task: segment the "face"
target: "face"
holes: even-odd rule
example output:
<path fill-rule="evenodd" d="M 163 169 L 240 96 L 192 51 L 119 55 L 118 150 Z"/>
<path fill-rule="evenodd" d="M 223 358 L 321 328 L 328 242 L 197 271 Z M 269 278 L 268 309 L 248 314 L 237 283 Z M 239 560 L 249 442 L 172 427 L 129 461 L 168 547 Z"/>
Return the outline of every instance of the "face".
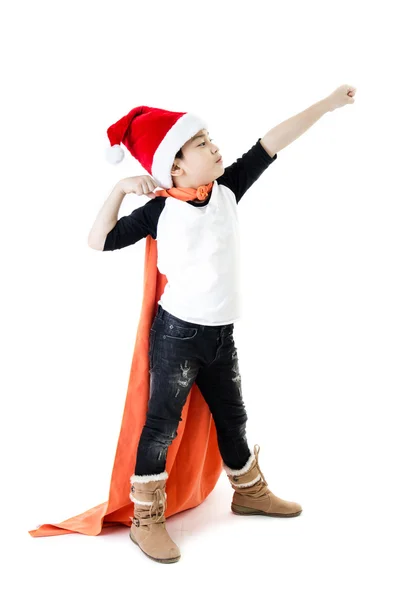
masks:
<path fill-rule="evenodd" d="M 193 136 L 182 148 L 184 159 L 175 159 L 171 173 L 175 187 L 191 187 L 196 188 L 201 185 L 206 185 L 221 176 L 224 171 L 222 160 L 218 161 L 221 157 L 217 146 L 209 136 L 209 132 L 203 128 Z"/>

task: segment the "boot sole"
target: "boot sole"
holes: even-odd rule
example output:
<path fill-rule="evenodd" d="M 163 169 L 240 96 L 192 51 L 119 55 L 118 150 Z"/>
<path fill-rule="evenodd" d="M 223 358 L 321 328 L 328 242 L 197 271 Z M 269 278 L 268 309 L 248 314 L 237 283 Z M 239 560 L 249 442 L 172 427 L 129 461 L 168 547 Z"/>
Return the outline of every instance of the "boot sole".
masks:
<path fill-rule="evenodd" d="M 168 558 L 163 559 L 159 558 L 156 558 L 146 553 L 139 545 L 132 535 L 131 529 L 130 528 L 129 536 L 131 540 L 135 543 L 146 556 L 153 560 L 157 562 L 164 563 L 173 563 L 179 561 L 180 557 L 180 556 L 172 558 Z"/>
<path fill-rule="evenodd" d="M 258 515 L 278 517 L 293 517 L 297 516 L 301 514 L 302 510 L 295 513 L 286 514 L 280 513 L 271 513 L 237 505 L 232 503 L 231 509 L 234 514 L 243 515 Z"/>

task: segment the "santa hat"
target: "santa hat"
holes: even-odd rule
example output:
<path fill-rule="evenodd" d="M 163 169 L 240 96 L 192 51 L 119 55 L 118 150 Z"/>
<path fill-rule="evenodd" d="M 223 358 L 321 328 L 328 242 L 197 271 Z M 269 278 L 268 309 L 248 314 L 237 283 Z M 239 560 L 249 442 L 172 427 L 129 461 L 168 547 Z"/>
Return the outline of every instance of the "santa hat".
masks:
<path fill-rule="evenodd" d="M 111 145 L 106 151 L 106 159 L 113 164 L 121 162 L 124 157 L 124 149 L 119 144 L 123 143 L 133 156 L 139 161 L 142 166 L 156 181 L 159 187 L 166 189 L 173 187 L 171 171 L 175 156 L 182 146 L 201 129 L 207 129 L 207 123 L 198 116 L 190 112 L 174 112 L 146 106 L 134 107 L 130 112 L 108 128 L 107 133 Z"/>

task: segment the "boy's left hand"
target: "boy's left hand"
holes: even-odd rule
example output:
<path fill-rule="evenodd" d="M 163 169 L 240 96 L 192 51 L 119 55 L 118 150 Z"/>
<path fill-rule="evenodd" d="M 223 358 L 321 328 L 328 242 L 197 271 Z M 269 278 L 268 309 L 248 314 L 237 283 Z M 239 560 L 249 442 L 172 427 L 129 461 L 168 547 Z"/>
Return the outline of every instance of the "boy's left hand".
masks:
<path fill-rule="evenodd" d="M 334 109 L 339 108 L 348 104 L 353 104 L 355 100 L 354 101 L 354 96 L 356 92 L 356 88 L 350 85 L 344 84 L 339 87 L 331 94 L 325 99 L 329 107 L 329 111 L 333 111 Z"/>

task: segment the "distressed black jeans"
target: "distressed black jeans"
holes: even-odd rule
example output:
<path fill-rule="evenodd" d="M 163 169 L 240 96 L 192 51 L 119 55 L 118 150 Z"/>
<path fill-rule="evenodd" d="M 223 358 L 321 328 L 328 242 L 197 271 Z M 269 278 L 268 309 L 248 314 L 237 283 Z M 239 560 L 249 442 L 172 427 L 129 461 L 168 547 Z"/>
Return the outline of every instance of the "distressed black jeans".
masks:
<path fill-rule="evenodd" d="M 225 464 L 232 469 L 240 469 L 245 465 L 250 455 L 250 450 L 247 442 L 245 425 L 247 420 L 247 415 L 243 399 L 237 352 L 233 339 L 234 324 L 219 326 L 210 326 L 193 323 L 179 319 L 158 305 L 158 309 L 150 330 L 149 351 L 150 393 L 145 423 L 138 445 L 135 469 L 135 475 L 159 474 L 165 470 L 166 459 L 169 445 L 176 436 L 183 406 L 195 381 L 209 407 L 215 423 L 219 450 Z"/>

